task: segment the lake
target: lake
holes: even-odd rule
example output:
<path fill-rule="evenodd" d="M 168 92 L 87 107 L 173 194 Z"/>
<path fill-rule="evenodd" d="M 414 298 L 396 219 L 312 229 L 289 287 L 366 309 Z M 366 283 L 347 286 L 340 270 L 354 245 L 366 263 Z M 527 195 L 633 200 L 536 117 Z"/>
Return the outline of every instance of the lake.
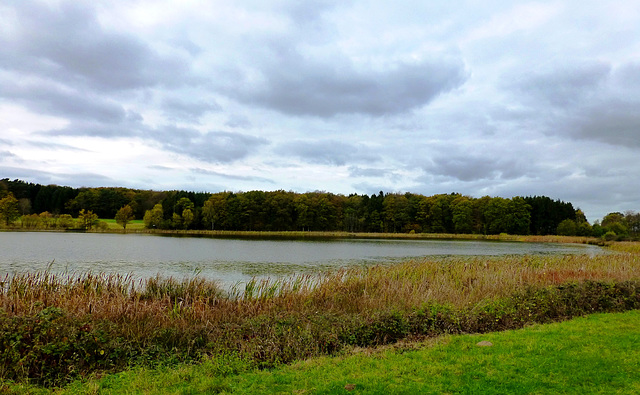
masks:
<path fill-rule="evenodd" d="M 157 276 L 181 278 L 197 275 L 220 281 L 224 287 L 247 281 L 254 277 L 287 277 L 296 273 L 307 273 L 348 266 L 387 263 L 402 259 L 435 256 L 461 256 L 480 255 L 487 256 L 541 254 L 599 254 L 602 250 L 595 246 L 570 244 L 451 240 L 331 239 L 323 240 L 279 240 L 227 239 L 196 237 L 175 237 L 135 234 L 52 233 L 42 232 L 0 232 L 0 272 L 2 276 L 22 272 L 44 271 L 49 267 L 51 272 L 102 273 L 132 274 L 136 279 Z"/>

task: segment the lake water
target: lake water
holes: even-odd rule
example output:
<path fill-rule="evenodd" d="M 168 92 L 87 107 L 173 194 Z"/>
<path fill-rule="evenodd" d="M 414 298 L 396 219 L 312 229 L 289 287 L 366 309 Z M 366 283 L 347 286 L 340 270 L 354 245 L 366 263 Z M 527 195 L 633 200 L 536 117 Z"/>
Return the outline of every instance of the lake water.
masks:
<path fill-rule="evenodd" d="M 182 278 L 197 275 L 216 280 L 227 286 L 246 281 L 254 277 L 284 277 L 299 273 L 306 273 L 341 267 L 392 262 L 401 259 L 434 256 L 554 254 L 599 254 L 601 249 L 595 246 L 570 244 L 446 240 L 385 240 L 374 239 L 302 240 L 275 240 L 196 238 L 130 234 L 126 235 L 114 234 L 23 232 L 0 232 L 0 275 L 47 270 L 56 273 L 62 272 L 131 274 L 136 278 L 148 278 L 159 274 L 166 277 Z"/>

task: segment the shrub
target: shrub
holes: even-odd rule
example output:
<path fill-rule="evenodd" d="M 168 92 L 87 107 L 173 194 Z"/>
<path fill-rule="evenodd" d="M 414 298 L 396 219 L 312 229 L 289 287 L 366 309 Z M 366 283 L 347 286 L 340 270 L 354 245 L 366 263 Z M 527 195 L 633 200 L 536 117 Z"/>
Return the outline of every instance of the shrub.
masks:
<path fill-rule="evenodd" d="M 339 339 L 345 344 L 363 347 L 368 347 L 391 343 L 395 342 L 408 336 L 410 332 L 410 326 L 406 316 L 398 312 L 393 312 L 389 313 L 383 313 L 373 317 L 362 324 L 354 328 L 348 328 L 340 334 Z"/>
<path fill-rule="evenodd" d="M 603 236 L 606 241 L 612 241 L 617 240 L 618 236 L 617 235 L 614 231 L 607 231 Z"/>
<path fill-rule="evenodd" d="M 65 312 L 58 308 L 50 307 L 30 316 L 7 317 L 5 312 L 0 316 L 0 362 L 2 378 L 15 380 L 29 378 L 39 384 L 47 386 L 57 385 L 76 378 L 89 371 L 102 370 L 113 367 L 116 363 L 109 358 L 109 345 L 102 330 L 88 323 L 81 323 L 69 320 Z"/>

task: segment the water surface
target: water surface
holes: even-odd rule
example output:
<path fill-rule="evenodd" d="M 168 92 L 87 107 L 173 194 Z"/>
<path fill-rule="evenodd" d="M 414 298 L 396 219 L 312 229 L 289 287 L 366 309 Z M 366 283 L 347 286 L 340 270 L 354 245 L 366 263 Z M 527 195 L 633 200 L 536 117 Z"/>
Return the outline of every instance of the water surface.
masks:
<path fill-rule="evenodd" d="M 482 255 L 487 256 L 541 254 L 597 254 L 602 250 L 595 246 L 571 244 L 446 240 L 334 239 L 328 240 L 271 240 L 171 237 L 152 235 L 141 235 L 28 232 L 0 232 L 0 271 L 2 275 L 50 269 L 52 272 L 107 273 L 130 274 L 137 278 L 145 278 L 159 275 L 180 278 L 197 275 L 216 280 L 228 286 L 257 277 L 278 277 L 342 267 L 392 262 L 401 259 L 435 256 L 459 256 Z"/>

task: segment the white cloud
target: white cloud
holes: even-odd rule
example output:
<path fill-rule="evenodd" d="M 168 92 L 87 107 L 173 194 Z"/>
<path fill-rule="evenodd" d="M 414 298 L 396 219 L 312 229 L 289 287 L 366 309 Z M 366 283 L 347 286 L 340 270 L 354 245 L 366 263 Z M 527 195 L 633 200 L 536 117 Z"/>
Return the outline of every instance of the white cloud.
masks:
<path fill-rule="evenodd" d="M 558 2 L 548 4 L 530 2 L 532 3 L 516 4 L 507 11 L 499 12 L 491 17 L 488 21 L 473 29 L 463 41 L 468 41 L 483 40 L 510 35 L 522 31 L 529 31 L 539 29 L 546 23 L 559 14 L 563 6 Z"/>
<path fill-rule="evenodd" d="M 0 4 L 0 177 L 22 178 L 34 182 L 79 185 L 119 185 L 147 188 L 214 190 L 284 189 L 376 193 L 381 189 L 431 194 L 457 192 L 473 195 L 545 195 L 570 201 L 594 220 L 610 211 L 639 210 L 635 176 L 640 170 L 637 156 L 640 149 L 640 18 L 638 1 L 580 2 L 572 0 L 516 3 L 499 0 L 442 2 L 406 1 L 400 3 L 366 0 L 301 2 L 289 0 L 275 2 L 113 1 L 27 0 Z"/>

